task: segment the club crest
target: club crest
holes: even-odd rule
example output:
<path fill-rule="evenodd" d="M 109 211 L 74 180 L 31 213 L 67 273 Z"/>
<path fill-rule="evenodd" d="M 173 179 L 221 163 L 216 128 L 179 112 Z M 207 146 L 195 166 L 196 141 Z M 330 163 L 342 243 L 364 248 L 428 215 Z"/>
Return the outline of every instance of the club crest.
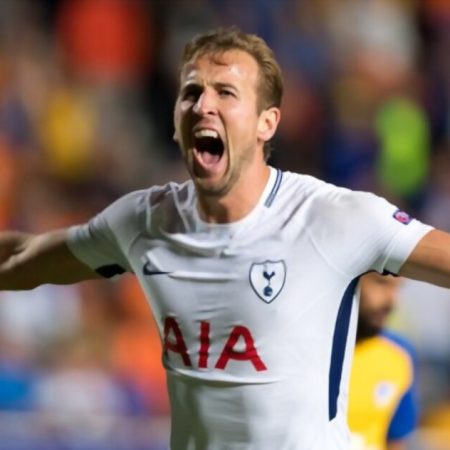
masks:
<path fill-rule="evenodd" d="M 286 276 L 286 266 L 284 261 L 270 261 L 266 261 L 252 264 L 249 274 L 250 282 L 253 289 L 260 299 L 267 303 L 271 303 L 279 294 L 283 288 Z"/>
<path fill-rule="evenodd" d="M 384 381 L 377 384 L 374 391 L 374 398 L 375 404 L 379 407 L 384 407 L 388 405 L 393 399 L 396 392 L 396 387 L 394 383 L 388 381 Z"/>

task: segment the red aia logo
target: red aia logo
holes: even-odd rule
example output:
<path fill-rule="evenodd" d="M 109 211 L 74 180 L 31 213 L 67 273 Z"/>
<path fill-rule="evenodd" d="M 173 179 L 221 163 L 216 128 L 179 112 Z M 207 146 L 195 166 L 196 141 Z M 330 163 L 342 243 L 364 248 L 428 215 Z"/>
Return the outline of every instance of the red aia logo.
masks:
<path fill-rule="evenodd" d="M 248 328 L 241 326 L 235 326 L 232 330 L 214 367 L 217 369 L 225 369 L 230 360 L 245 361 L 251 362 L 257 371 L 263 371 L 268 369 L 259 356 L 255 347 L 253 338 Z M 191 357 L 188 353 L 186 344 L 180 328 L 174 317 L 166 317 L 164 324 L 163 350 L 166 356 L 169 350 L 180 355 L 185 366 L 192 367 Z M 197 364 L 199 368 L 208 368 L 209 360 L 210 336 L 210 323 L 203 320 L 200 324 L 198 360 Z M 241 338 L 245 345 L 244 350 L 236 350 L 235 346 Z"/>

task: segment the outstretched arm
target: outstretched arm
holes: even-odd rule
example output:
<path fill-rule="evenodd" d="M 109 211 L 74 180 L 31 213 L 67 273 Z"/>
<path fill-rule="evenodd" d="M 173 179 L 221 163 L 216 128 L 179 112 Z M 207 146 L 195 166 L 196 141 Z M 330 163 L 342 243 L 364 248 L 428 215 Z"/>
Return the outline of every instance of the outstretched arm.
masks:
<path fill-rule="evenodd" d="M 96 273 L 81 262 L 71 253 L 66 244 L 67 230 L 59 230 L 39 235 L 34 235 L 17 232 L 6 232 L 0 233 L 0 290 L 20 290 L 31 289 L 41 284 L 49 283 L 56 284 L 68 284 L 100 277 Z"/>
<path fill-rule="evenodd" d="M 399 275 L 410 278 L 435 284 L 443 287 L 450 288 L 450 234 L 439 230 L 432 230 L 421 239 L 401 269 Z"/>

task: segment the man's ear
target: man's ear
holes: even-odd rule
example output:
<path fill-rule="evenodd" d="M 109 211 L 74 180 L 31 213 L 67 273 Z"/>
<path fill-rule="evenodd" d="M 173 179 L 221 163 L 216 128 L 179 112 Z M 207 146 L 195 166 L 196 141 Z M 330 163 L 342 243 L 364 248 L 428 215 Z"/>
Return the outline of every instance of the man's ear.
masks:
<path fill-rule="evenodd" d="M 257 133 L 258 138 L 265 142 L 269 141 L 275 133 L 279 122 L 281 113 L 279 108 L 275 107 L 271 107 L 261 112 L 258 120 Z"/>
<path fill-rule="evenodd" d="M 174 129 L 173 138 L 174 142 L 179 143 L 179 139 L 178 120 L 179 116 L 178 103 L 176 103 L 174 108 L 173 115 L 173 119 Z"/>

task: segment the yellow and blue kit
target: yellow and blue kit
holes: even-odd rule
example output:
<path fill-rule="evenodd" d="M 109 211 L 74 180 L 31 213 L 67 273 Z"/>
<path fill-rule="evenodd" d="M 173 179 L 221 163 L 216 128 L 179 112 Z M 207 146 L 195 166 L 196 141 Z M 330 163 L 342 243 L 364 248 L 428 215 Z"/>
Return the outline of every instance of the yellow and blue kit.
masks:
<path fill-rule="evenodd" d="M 415 389 L 415 357 L 411 345 L 403 338 L 391 332 L 384 331 L 379 335 L 363 340 L 356 345 L 350 381 L 349 408 L 348 416 L 350 429 L 352 433 L 352 445 L 351 450 L 385 450 L 388 442 L 405 438 L 416 426 L 418 414 L 418 408 Z"/>

